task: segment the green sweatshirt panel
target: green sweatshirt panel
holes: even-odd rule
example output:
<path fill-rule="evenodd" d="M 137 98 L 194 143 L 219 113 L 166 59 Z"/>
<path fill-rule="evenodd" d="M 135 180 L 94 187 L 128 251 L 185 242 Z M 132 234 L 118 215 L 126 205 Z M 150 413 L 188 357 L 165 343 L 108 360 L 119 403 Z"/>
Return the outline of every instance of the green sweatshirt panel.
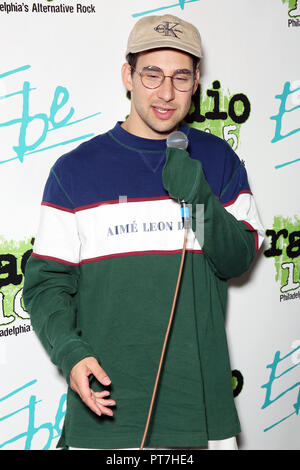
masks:
<path fill-rule="evenodd" d="M 77 326 L 81 333 L 81 341 L 89 341 L 97 359 L 109 376 L 112 382 L 109 387 L 102 386 L 95 378 L 91 378 L 91 387 L 96 391 L 109 389 L 116 405 L 113 417 L 97 416 L 87 408 L 76 393 L 69 389 L 67 412 L 63 433 L 59 445 L 101 448 L 138 447 L 142 438 L 147 417 L 164 338 L 170 315 L 180 261 L 180 254 L 164 255 L 150 254 L 107 259 L 81 265 L 79 290 Z M 226 297 L 226 282 L 216 279 L 203 255 L 187 252 L 172 326 L 158 388 L 146 445 L 179 446 L 206 445 L 208 439 L 221 439 L 235 435 L 241 431 L 233 399 L 231 371 L 224 328 Z"/>

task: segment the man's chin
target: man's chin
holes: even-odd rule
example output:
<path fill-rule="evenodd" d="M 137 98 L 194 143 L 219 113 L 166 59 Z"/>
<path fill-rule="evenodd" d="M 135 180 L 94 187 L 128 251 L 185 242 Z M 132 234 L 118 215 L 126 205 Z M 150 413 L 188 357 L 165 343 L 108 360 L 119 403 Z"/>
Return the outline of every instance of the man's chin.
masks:
<path fill-rule="evenodd" d="M 158 138 L 164 139 L 165 138 L 172 132 L 178 129 L 180 122 L 173 123 L 169 123 L 165 122 L 165 123 L 154 124 L 149 126 L 153 132 L 154 131 L 158 136 Z"/>

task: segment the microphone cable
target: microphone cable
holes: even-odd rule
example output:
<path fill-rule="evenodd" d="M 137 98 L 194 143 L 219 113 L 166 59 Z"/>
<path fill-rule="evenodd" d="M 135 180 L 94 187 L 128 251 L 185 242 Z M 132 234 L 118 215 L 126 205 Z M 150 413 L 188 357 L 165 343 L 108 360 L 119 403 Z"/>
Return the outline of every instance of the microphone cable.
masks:
<path fill-rule="evenodd" d="M 185 257 L 186 247 L 187 242 L 188 230 L 190 226 L 191 218 L 190 220 L 189 210 L 186 206 L 184 201 L 179 201 L 181 205 L 181 212 L 184 229 L 184 239 L 182 252 L 180 265 L 178 275 L 172 306 L 164 341 L 162 350 L 155 382 L 148 414 L 143 437 L 140 446 L 139 450 L 143 450 L 144 445 L 147 435 L 151 417 L 157 389 L 164 358 L 167 343 L 172 323 L 179 289 Z"/>

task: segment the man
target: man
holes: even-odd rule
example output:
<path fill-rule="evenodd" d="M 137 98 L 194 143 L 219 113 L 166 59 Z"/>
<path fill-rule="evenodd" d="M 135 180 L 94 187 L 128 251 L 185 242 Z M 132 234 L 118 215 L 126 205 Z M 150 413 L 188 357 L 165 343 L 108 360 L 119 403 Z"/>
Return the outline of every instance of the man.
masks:
<path fill-rule="evenodd" d="M 54 363 L 60 367 L 68 383 L 67 412 L 59 447 L 106 449 L 138 448 L 143 435 L 164 338 L 172 305 L 183 244 L 183 230 L 179 200 L 184 200 L 191 209 L 191 221 L 182 276 L 176 308 L 147 437 L 144 447 L 207 447 L 229 442 L 235 448 L 235 437 L 241 430 L 233 398 L 231 372 L 224 325 L 228 279 L 239 276 L 248 269 L 262 240 L 263 232 L 249 187 L 244 166 L 226 142 L 212 135 L 192 129 L 181 123 L 188 111 L 199 81 L 198 63 L 202 55 L 200 35 L 194 26 L 173 15 L 146 17 L 138 21 L 129 36 L 126 54 L 128 61 L 122 67 L 123 82 L 132 97 L 129 117 L 108 132 L 90 140 L 59 159 L 52 168 L 44 191 L 41 220 L 32 255 L 27 264 L 23 296 L 35 330 Z M 173 130 L 181 130 L 188 136 L 189 144 L 187 151 L 175 149 L 166 151 L 166 139 Z M 197 207 L 204 207 L 203 240 L 197 230 Z"/>

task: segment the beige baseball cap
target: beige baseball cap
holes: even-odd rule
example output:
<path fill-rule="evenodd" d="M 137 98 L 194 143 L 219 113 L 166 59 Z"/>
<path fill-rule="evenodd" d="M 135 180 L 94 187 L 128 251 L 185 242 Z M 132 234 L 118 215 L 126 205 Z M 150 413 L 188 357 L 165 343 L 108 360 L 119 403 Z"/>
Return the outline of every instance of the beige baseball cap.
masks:
<path fill-rule="evenodd" d="M 126 59 L 129 53 L 135 53 L 158 48 L 174 48 L 191 54 L 199 58 L 202 58 L 201 38 L 198 29 L 193 25 L 173 15 L 163 15 L 161 16 L 147 16 L 137 21 L 128 38 L 126 53 Z"/>

